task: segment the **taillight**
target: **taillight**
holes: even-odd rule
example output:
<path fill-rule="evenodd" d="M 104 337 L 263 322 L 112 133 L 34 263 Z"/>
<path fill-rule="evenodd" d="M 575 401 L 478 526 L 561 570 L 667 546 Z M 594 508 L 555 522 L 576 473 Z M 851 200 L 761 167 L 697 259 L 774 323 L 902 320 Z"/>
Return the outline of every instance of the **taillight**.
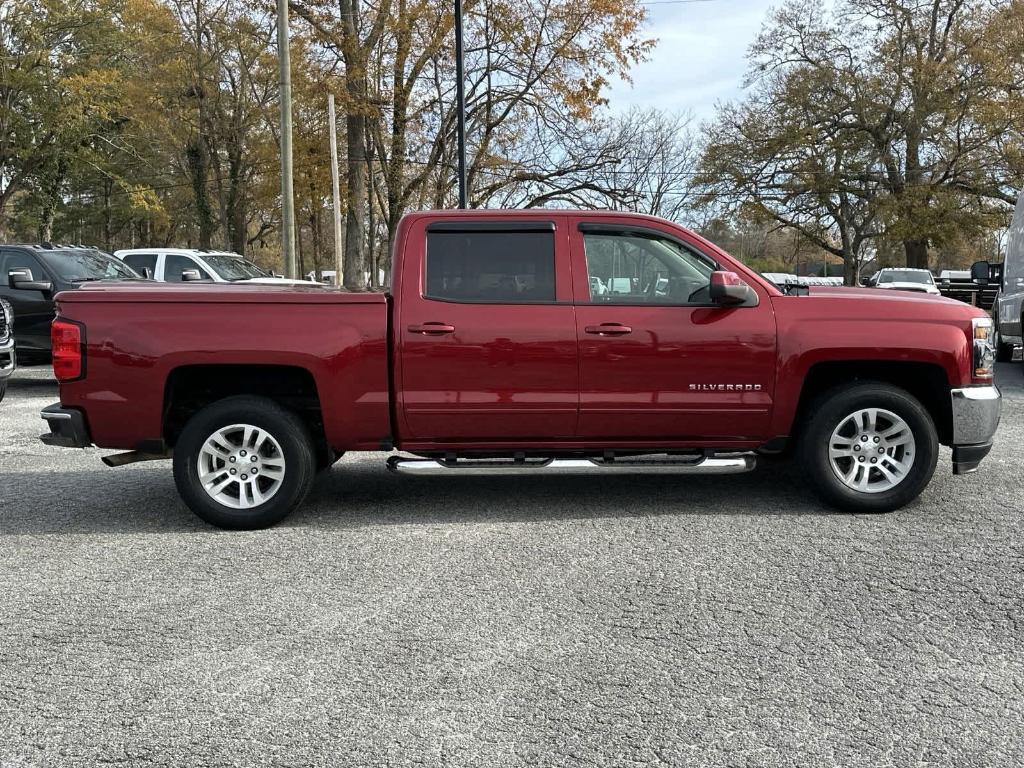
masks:
<path fill-rule="evenodd" d="M 52 358 L 55 377 L 60 382 L 67 382 L 79 379 L 84 376 L 84 359 L 82 326 L 76 323 L 58 318 L 54 320 L 51 326 Z"/>

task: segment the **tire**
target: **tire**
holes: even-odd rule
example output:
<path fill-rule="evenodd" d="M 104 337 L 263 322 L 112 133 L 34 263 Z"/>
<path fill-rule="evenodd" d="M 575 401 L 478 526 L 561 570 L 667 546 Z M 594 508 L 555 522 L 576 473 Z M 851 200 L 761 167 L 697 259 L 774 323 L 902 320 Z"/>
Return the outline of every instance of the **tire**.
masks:
<path fill-rule="evenodd" d="M 2 402 L 5 396 L 7 388 L 7 381 L 8 380 L 4 379 L 0 381 L 0 402 Z"/>
<path fill-rule="evenodd" d="M 858 513 L 884 513 L 899 509 L 915 499 L 929 483 L 935 470 L 938 454 L 938 438 L 933 420 L 921 403 L 906 391 L 881 382 L 859 382 L 834 389 L 818 398 L 806 412 L 811 414 L 800 438 L 800 457 L 813 487 L 826 503 L 844 511 Z M 872 428 L 864 425 L 865 413 L 869 424 L 871 411 L 876 411 Z"/>
<path fill-rule="evenodd" d="M 308 431 L 298 416 L 265 397 L 237 396 L 218 401 L 202 409 L 187 422 L 175 446 L 173 460 L 175 481 L 180 495 L 190 509 L 208 523 L 224 529 L 249 530 L 269 527 L 281 521 L 304 500 L 310 489 L 316 472 L 316 454 Z M 200 478 L 201 469 L 207 477 L 208 492 Z"/>
<path fill-rule="evenodd" d="M 995 351 L 995 358 L 996 362 L 1011 362 L 1013 347 L 1003 342 L 1002 335 L 996 327 L 993 343 Z"/>

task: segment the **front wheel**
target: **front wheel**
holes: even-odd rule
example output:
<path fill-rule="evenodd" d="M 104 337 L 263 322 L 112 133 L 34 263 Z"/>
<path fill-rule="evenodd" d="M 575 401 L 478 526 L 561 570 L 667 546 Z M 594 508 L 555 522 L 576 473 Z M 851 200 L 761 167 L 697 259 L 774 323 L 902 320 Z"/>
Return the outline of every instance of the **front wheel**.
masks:
<path fill-rule="evenodd" d="M 267 398 L 240 396 L 218 401 L 202 409 L 187 422 L 175 446 L 174 455 L 174 476 L 180 495 L 192 511 L 209 523 L 226 529 L 256 529 L 270 526 L 280 521 L 302 502 L 311 487 L 316 468 L 315 451 L 307 429 L 296 415 Z"/>
<path fill-rule="evenodd" d="M 801 457 L 809 478 L 818 493 L 827 503 L 849 512 L 878 513 L 893 511 L 915 499 L 927 485 L 933 475 L 938 455 L 938 439 L 934 424 L 927 410 L 910 393 L 893 386 L 877 382 L 864 382 L 837 388 L 819 398 L 809 411 L 811 415 L 801 438 Z"/>
<path fill-rule="evenodd" d="M 2 402 L 5 396 L 7 388 L 7 381 L 8 380 L 4 379 L 0 381 L 0 402 Z"/>

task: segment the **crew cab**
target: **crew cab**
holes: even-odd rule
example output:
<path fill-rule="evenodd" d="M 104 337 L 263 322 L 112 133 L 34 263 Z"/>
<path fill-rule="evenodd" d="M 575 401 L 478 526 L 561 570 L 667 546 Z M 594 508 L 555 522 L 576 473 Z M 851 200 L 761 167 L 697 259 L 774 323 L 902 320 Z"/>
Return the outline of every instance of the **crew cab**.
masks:
<path fill-rule="evenodd" d="M 933 476 L 941 444 L 952 446 L 953 473 L 973 472 L 989 451 L 1000 416 L 1000 393 L 993 385 L 992 323 L 982 311 L 959 302 L 916 293 L 816 286 L 789 296 L 699 235 L 666 220 L 635 214 L 554 210 L 408 213 L 397 228 L 391 292 L 348 292 L 328 287 L 197 284 L 96 285 L 60 294 L 52 334 L 60 402 L 43 410 L 49 445 L 122 449 L 127 452 L 103 458 L 110 465 L 172 457 L 176 484 L 188 507 L 210 523 L 231 529 L 273 525 L 301 503 L 316 475 L 347 451 L 400 451 L 386 461 L 393 472 L 429 475 L 555 473 L 732 473 L 752 470 L 759 454 L 797 453 L 808 480 L 831 506 L 857 512 L 889 512 L 917 498 Z"/>

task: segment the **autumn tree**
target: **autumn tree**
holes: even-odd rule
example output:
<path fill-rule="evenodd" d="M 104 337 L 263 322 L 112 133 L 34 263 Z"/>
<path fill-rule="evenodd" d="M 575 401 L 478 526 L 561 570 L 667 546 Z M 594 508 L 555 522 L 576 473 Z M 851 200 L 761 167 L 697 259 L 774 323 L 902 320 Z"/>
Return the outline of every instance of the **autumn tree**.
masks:
<path fill-rule="evenodd" d="M 993 200 L 985 174 L 998 127 L 977 121 L 975 111 L 990 90 L 980 53 L 991 6 L 981 0 L 842 0 L 829 15 L 815 0 L 793 0 L 772 14 L 750 54 L 755 71 L 783 78 L 801 76 L 814 78 L 820 102 L 807 105 L 809 130 L 826 123 L 849 138 L 857 152 L 868 149 L 878 164 L 873 174 L 882 189 L 875 206 L 886 237 L 902 243 L 908 266 L 928 267 L 928 245 L 943 242 L 955 234 L 974 232 L 996 225 L 1002 215 L 1002 206 Z"/>
<path fill-rule="evenodd" d="M 30 192 L 40 235 L 50 237 L 54 214 L 62 199 L 68 173 L 91 162 L 90 154 L 107 146 L 119 146 L 118 126 L 123 99 L 119 61 L 123 59 L 124 28 L 118 22 L 126 3 L 119 0 L 10 0 L 0 5 L 0 235 L 9 229 L 9 205 L 16 194 Z"/>

